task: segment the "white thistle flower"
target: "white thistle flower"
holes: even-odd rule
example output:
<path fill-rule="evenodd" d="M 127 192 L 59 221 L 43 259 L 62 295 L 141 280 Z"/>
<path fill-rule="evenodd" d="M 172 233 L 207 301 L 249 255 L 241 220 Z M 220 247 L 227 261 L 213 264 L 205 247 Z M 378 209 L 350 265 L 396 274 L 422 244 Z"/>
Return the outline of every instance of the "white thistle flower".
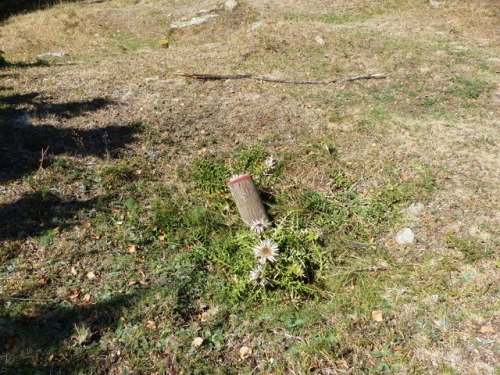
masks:
<path fill-rule="evenodd" d="M 262 218 L 262 219 L 255 220 L 251 223 L 250 227 L 253 232 L 257 233 L 261 233 L 268 229 L 270 222 L 267 220 Z"/>
<path fill-rule="evenodd" d="M 273 168 L 276 163 L 276 161 L 273 156 L 269 156 L 264 162 L 265 167 L 268 169 L 269 169 Z"/>
<path fill-rule="evenodd" d="M 262 264 L 266 264 L 266 261 L 273 262 L 275 261 L 279 250 L 278 245 L 266 239 L 267 240 L 261 240 L 259 245 L 256 245 L 253 249 L 255 256 L 259 258 L 259 262 Z"/>
<path fill-rule="evenodd" d="M 268 281 L 263 275 L 263 269 L 262 265 L 259 265 L 256 269 L 250 272 L 250 281 L 252 281 L 254 285 L 259 285 L 264 286 Z"/>

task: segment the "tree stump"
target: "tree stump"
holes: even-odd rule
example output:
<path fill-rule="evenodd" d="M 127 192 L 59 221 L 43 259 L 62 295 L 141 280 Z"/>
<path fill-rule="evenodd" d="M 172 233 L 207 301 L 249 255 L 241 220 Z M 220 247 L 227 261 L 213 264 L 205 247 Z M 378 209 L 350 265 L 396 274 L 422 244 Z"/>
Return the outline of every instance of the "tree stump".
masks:
<path fill-rule="evenodd" d="M 261 222 L 269 222 L 269 219 L 258 191 L 254 183 L 251 175 L 244 175 L 229 182 L 228 186 L 236 203 L 239 212 L 242 219 L 247 225 L 251 226 L 256 223 Z"/>

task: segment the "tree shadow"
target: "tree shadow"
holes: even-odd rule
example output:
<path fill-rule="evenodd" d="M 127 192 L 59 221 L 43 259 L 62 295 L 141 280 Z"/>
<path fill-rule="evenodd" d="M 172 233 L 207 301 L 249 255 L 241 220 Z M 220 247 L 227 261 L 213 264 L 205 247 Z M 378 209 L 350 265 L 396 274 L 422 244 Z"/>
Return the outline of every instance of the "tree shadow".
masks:
<path fill-rule="evenodd" d="M 0 22 L 4 22 L 9 18 L 15 15 L 28 12 L 50 7 L 56 4 L 61 3 L 61 0 L 0 0 Z M 82 0 L 64 0 L 64 2 L 77 2 Z"/>
<path fill-rule="evenodd" d="M 0 241 L 9 240 L 23 239 L 44 234 L 51 236 L 57 235 L 57 231 L 70 227 L 80 222 L 76 216 L 79 211 L 92 209 L 96 207 L 104 205 L 111 200 L 111 196 L 100 196 L 87 200 L 64 200 L 51 192 L 46 190 L 42 190 L 26 194 L 16 201 L 12 203 L 0 205 L 0 221 L 2 224 L 2 230 L 0 233 Z M 10 254 L 4 254 L 5 248 L 0 255 L 0 260 L 4 261 L 17 255 L 11 249 Z M 54 228 L 59 228 L 55 233 Z"/>
<path fill-rule="evenodd" d="M 35 172 L 44 161 L 43 167 L 49 165 L 54 156 L 64 154 L 83 156 L 112 157 L 119 156 L 120 150 L 135 140 L 135 133 L 141 130 L 138 124 L 131 124 L 127 126 L 119 125 L 109 125 L 97 128 L 81 130 L 64 128 L 54 125 L 35 125 L 31 124 L 31 118 L 41 119 L 51 116 L 61 120 L 83 115 L 88 112 L 102 109 L 116 103 L 106 98 L 95 98 L 90 100 L 61 103 L 50 103 L 36 92 L 0 96 L 0 137 L 0 183 L 21 178 L 26 175 Z"/>
<path fill-rule="evenodd" d="M 4 353 L 0 358 L 0 373 L 13 374 L 63 374 L 80 373 L 91 365 L 100 367 L 100 373 L 108 373 L 110 369 L 105 369 L 113 363 L 96 364 L 91 352 L 88 348 L 100 341 L 100 332 L 116 329 L 125 310 L 136 302 L 148 290 L 144 289 L 130 294 L 122 295 L 117 295 L 107 300 L 95 304 L 81 305 L 73 305 L 67 301 L 47 300 L 38 302 L 35 310 L 31 309 L 21 313 L 10 313 L 5 307 L 13 303 L 28 302 L 35 303 L 28 298 L 12 297 L 0 298 L 0 353 Z"/>

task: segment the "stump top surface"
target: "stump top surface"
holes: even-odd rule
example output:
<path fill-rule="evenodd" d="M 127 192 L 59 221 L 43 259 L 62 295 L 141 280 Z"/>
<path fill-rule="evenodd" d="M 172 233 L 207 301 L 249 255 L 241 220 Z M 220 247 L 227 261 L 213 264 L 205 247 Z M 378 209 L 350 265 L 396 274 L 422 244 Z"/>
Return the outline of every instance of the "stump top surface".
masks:
<path fill-rule="evenodd" d="M 229 182 L 229 184 L 230 186 L 242 181 L 243 181 L 252 177 L 249 173 L 248 175 L 245 175 L 234 180 Z"/>

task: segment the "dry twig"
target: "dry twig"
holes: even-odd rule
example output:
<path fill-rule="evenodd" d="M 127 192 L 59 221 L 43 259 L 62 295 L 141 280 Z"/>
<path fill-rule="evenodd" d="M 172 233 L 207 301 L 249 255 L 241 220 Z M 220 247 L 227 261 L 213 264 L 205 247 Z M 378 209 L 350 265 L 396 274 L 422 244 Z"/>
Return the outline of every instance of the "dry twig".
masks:
<path fill-rule="evenodd" d="M 205 80 L 217 80 L 234 79 L 251 78 L 252 74 L 250 73 L 244 73 L 233 75 L 217 75 L 205 74 L 185 73 L 181 73 L 178 75 L 190 78 Z"/>
<path fill-rule="evenodd" d="M 340 82 L 348 82 L 357 80 L 370 79 L 379 79 L 386 78 L 386 75 L 380 73 L 355 76 L 351 77 L 334 79 L 317 81 L 303 80 L 291 80 L 268 77 L 262 77 L 258 76 L 254 77 L 251 73 L 244 73 L 233 75 L 216 75 L 206 74 L 184 73 L 178 74 L 185 77 L 196 79 L 207 80 L 219 80 L 234 79 L 251 78 L 255 80 L 261 81 L 278 83 L 299 84 L 319 84 L 323 85 L 335 83 Z"/>
<path fill-rule="evenodd" d="M 37 173 L 41 170 L 43 169 L 43 164 L 45 156 L 48 151 L 50 146 L 49 146 L 44 150 L 42 147 L 41 153 L 41 157 L 39 167 L 37 171 Z"/>

